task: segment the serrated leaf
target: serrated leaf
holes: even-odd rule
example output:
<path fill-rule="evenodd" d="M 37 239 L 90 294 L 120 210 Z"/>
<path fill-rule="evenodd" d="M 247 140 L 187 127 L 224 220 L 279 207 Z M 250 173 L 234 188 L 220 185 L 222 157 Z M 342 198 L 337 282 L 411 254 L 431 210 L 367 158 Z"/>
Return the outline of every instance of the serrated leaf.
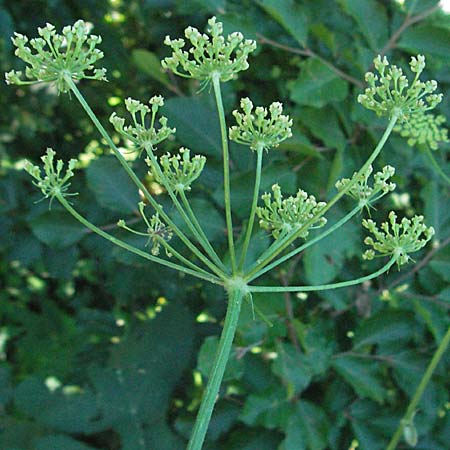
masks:
<path fill-rule="evenodd" d="M 161 66 L 160 58 L 154 53 L 144 49 L 134 49 L 132 52 L 131 58 L 136 67 L 142 72 L 148 75 L 161 83 L 165 86 L 171 85 L 167 74 L 163 70 Z"/>
<path fill-rule="evenodd" d="M 298 78 L 290 84 L 290 98 L 295 102 L 302 105 L 306 105 L 319 108 L 334 101 L 341 101 L 345 99 L 348 93 L 348 84 L 343 80 L 331 69 L 319 59 L 311 58 L 301 64 L 300 74 Z"/>
<path fill-rule="evenodd" d="M 316 405 L 306 400 L 301 400 L 296 403 L 295 408 L 290 416 L 286 430 L 286 439 L 283 441 L 282 450 L 323 450 L 328 448 L 328 435 L 330 427 L 329 421 L 324 411 Z"/>
<path fill-rule="evenodd" d="M 408 28 L 402 35 L 396 47 L 415 53 L 426 54 L 432 55 L 438 58 L 447 58 L 450 53 L 450 29 L 441 27 L 436 27 L 432 25 L 418 25 L 420 26 Z"/>
<path fill-rule="evenodd" d="M 195 98 L 184 97 L 182 98 L 174 98 L 167 100 L 163 108 L 164 114 L 169 120 L 169 125 L 176 128 L 176 137 L 183 145 L 201 154 L 217 156 L 221 154 L 221 137 L 217 113 L 209 108 L 205 103 Z"/>
<path fill-rule="evenodd" d="M 110 210 L 119 212 L 123 215 L 131 214 L 137 211 L 137 205 L 140 199 L 137 188 L 128 176 L 117 160 L 113 157 L 101 157 L 90 164 L 86 171 L 87 181 L 88 186 L 94 194 L 96 199 L 100 205 Z"/>
<path fill-rule="evenodd" d="M 373 0 L 338 0 L 345 12 L 352 16 L 358 25 L 360 31 L 366 39 L 368 44 L 374 52 L 379 51 L 388 39 L 388 22 L 385 8 L 379 1 Z"/>
<path fill-rule="evenodd" d="M 261 7 L 275 20 L 303 47 L 305 46 L 308 32 L 308 19 L 305 13 L 305 8 L 292 0 L 262 0 L 260 3 Z"/>
<path fill-rule="evenodd" d="M 332 364 L 334 368 L 353 388 L 360 397 L 368 397 L 378 402 L 382 402 L 387 394 L 382 384 L 378 368 L 378 363 L 363 357 L 347 356 L 341 356 L 333 360 Z"/>
<path fill-rule="evenodd" d="M 72 246 L 83 238 L 86 234 L 86 228 L 72 217 L 68 212 L 62 211 L 48 211 L 30 220 L 30 224 L 33 234 L 41 241 L 52 248 L 63 249 Z"/>

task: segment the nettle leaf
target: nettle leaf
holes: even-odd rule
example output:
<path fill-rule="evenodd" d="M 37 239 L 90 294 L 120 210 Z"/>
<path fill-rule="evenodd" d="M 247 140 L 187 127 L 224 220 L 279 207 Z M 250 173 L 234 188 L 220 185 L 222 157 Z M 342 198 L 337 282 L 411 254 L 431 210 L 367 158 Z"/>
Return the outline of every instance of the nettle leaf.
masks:
<path fill-rule="evenodd" d="M 166 87 L 170 85 L 169 77 L 163 70 L 161 66 L 160 58 L 154 53 L 144 49 L 134 49 L 131 55 L 131 59 L 138 69 L 142 72 L 161 83 Z"/>
<path fill-rule="evenodd" d="M 198 153 L 219 157 L 221 153 L 221 140 L 220 129 L 216 111 L 212 110 L 207 104 L 196 98 L 182 97 L 172 98 L 166 101 L 163 109 L 164 115 L 168 118 L 170 126 L 176 128 L 176 138 L 183 145 Z"/>
<path fill-rule="evenodd" d="M 305 8 L 298 4 L 293 0 L 262 0 L 259 4 L 263 9 L 287 31 L 291 36 L 295 38 L 303 48 L 306 44 L 308 32 L 308 19 L 305 13 Z"/>
<path fill-rule="evenodd" d="M 374 0 L 366 0 L 362 1 L 358 0 L 339 0 L 339 2 L 346 13 L 353 17 L 357 23 L 360 31 L 363 34 L 372 50 L 375 52 L 380 50 L 388 39 L 388 33 L 389 29 L 386 11 L 382 4 L 378 1 Z"/>
<path fill-rule="evenodd" d="M 343 377 L 347 383 L 349 383 L 360 397 L 367 397 L 381 403 L 386 397 L 386 391 L 382 383 L 378 363 L 370 360 L 364 357 L 348 356 L 340 356 L 334 359 L 332 364 L 337 373 Z"/>
<path fill-rule="evenodd" d="M 99 204 L 104 207 L 111 210 L 120 212 L 124 215 L 133 213 L 137 211 L 137 203 L 140 201 L 137 187 L 133 183 L 119 163 L 115 158 L 111 156 L 101 157 L 91 163 L 86 171 L 87 181 L 88 187 L 90 188 Z"/>
<path fill-rule="evenodd" d="M 40 438 L 36 441 L 34 445 L 34 450 L 49 450 L 53 449 L 76 450 L 94 450 L 94 447 L 89 446 L 85 444 L 63 435 L 51 435 Z"/>
<path fill-rule="evenodd" d="M 281 446 L 281 450 L 323 450 L 328 448 L 328 436 L 330 429 L 330 423 L 323 409 L 312 403 L 303 399 L 296 402 L 295 408 L 290 415 L 287 426 L 285 430 L 286 438 Z"/>
<path fill-rule="evenodd" d="M 311 58 L 300 64 L 300 76 L 290 84 L 290 96 L 291 100 L 299 104 L 319 108 L 334 101 L 341 101 L 345 99 L 348 93 L 348 84 L 343 80 L 331 69 L 319 59 Z"/>
<path fill-rule="evenodd" d="M 77 221 L 68 213 L 64 211 L 47 211 L 42 214 L 34 218 L 29 222 L 33 233 L 40 241 L 53 248 L 57 248 L 61 249 L 69 247 L 81 240 L 86 234 L 86 229 L 82 224 Z"/>

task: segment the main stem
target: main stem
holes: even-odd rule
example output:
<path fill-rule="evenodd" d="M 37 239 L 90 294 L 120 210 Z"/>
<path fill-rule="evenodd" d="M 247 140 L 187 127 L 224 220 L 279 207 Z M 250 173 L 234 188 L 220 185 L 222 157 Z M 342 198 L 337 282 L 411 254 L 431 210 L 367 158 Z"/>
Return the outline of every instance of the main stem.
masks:
<path fill-rule="evenodd" d="M 187 449 L 188 450 L 201 450 L 207 431 L 224 373 L 229 357 L 235 333 L 237 327 L 242 301 L 246 291 L 242 288 L 237 287 L 229 289 L 229 297 L 228 306 L 223 329 L 220 339 L 218 348 L 206 388 Z"/>
<path fill-rule="evenodd" d="M 239 264 L 239 270 L 243 270 L 242 269 L 244 265 L 248 249 L 253 228 L 260 187 L 262 167 L 263 147 L 259 146 L 257 149 L 257 160 L 255 182 L 252 203 L 244 242 Z"/>
<path fill-rule="evenodd" d="M 232 219 L 231 212 L 230 178 L 228 141 L 224 109 L 223 107 L 220 83 L 220 74 L 217 73 L 212 76 L 212 82 L 219 118 L 221 134 L 221 139 L 223 155 L 224 192 L 225 213 L 230 257 L 233 275 L 236 273 L 236 260 L 234 244 Z"/>
<path fill-rule="evenodd" d="M 446 350 L 450 342 L 450 326 L 438 347 L 414 395 L 408 407 L 406 412 L 389 444 L 386 450 L 395 450 L 396 447 L 402 435 L 405 424 L 409 423 L 412 419 L 421 398 L 433 373 Z"/>

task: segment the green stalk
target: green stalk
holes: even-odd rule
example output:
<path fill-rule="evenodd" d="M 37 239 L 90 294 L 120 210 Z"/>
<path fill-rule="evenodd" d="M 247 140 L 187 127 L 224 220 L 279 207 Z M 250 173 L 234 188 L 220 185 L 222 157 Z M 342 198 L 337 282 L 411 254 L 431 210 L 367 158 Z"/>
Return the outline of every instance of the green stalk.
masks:
<path fill-rule="evenodd" d="M 321 217 L 342 197 L 355 185 L 360 177 L 367 169 L 370 164 L 374 161 L 381 151 L 392 131 L 398 119 L 398 112 L 397 114 L 393 114 L 387 127 L 376 147 L 365 163 L 357 173 L 355 177 L 347 184 L 345 188 L 340 191 L 329 201 L 325 207 L 321 209 L 319 213 L 317 214 L 289 236 L 282 245 L 279 246 L 261 262 L 261 267 L 263 267 L 293 242 L 307 229 L 317 221 Z"/>
<path fill-rule="evenodd" d="M 411 423 L 412 420 L 417 407 L 431 377 L 438 364 L 445 352 L 450 342 L 450 326 L 434 354 L 432 359 L 427 368 L 425 373 L 420 382 L 418 387 L 413 396 L 405 414 L 399 425 L 386 450 L 395 450 L 396 447 L 402 435 L 405 424 Z"/>
<path fill-rule="evenodd" d="M 81 93 L 78 89 L 70 76 L 65 78 L 71 90 L 102 136 L 106 141 L 125 170 L 132 180 L 141 191 L 153 207 L 170 227 L 179 237 L 186 246 L 206 265 L 212 269 L 209 261 L 191 242 L 184 234 L 173 222 L 158 203 L 149 192 L 145 186 L 139 179 L 129 166 L 127 162 L 114 143 L 86 101 Z"/>
<path fill-rule="evenodd" d="M 332 226 L 314 238 L 308 241 L 301 246 L 293 250 L 282 257 L 276 260 L 270 264 L 264 267 L 264 263 L 262 262 L 253 267 L 249 273 L 245 278 L 246 282 L 250 282 L 282 263 L 326 237 L 327 236 L 343 225 L 353 217 L 357 213 L 362 209 L 359 205 L 351 211 Z"/>
<path fill-rule="evenodd" d="M 449 184 L 450 184 L 450 177 L 446 175 L 442 168 L 436 160 L 433 155 L 431 150 L 427 145 L 426 148 L 426 153 L 433 167 L 440 176 Z"/>
<path fill-rule="evenodd" d="M 208 247 L 211 257 L 214 261 L 222 270 L 226 270 L 225 266 L 210 243 L 200 224 L 197 219 L 195 214 L 186 196 L 185 192 L 182 189 L 179 193 L 183 204 L 186 209 L 186 211 L 192 222 L 197 231 L 203 239 L 206 246 Z"/>
<path fill-rule="evenodd" d="M 187 449 L 188 450 L 201 450 L 208 428 L 225 369 L 228 361 L 234 337 L 238 322 L 242 301 L 246 291 L 245 286 L 239 287 L 237 286 L 228 290 L 229 296 L 228 306 L 223 329 L 220 339 L 218 348 L 205 391 Z"/>
<path fill-rule="evenodd" d="M 219 118 L 221 134 L 221 139 L 223 155 L 224 192 L 225 213 L 228 238 L 228 242 L 231 264 L 233 274 L 236 274 L 236 260 L 234 244 L 232 219 L 231 212 L 231 207 L 229 158 L 228 142 L 226 124 L 220 85 L 220 74 L 216 73 L 212 75 L 212 81 L 215 97 Z"/>
<path fill-rule="evenodd" d="M 239 263 L 239 272 L 243 268 L 247 254 L 249 244 L 253 228 L 260 187 L 262 167 L 263 148 L 260 144 L 257 149 L 257 160 L 255 182 L 252 203 L 245 238 L 241 255 Z"/>
<path fill-rule="evenodd" d="M 178 200 L 170 184 L 162 171 L 151 147 L 146 148 L 146 152 L 150 159 L 153 167 L 158 177 L 162 182 L 172 201 L 190 230 L 199 243 L 210 257 L 213 260 L 215 253 L 210 254 L 210 249 L 211 247 L 208 240 L 205 241 L 199 233 L 182 206 Z M 212 262 L 207 266 L 221 277 L 225 277 L 225 273 L 217 267 Z M 219 259 L 220 265 L 223 265 Z"/>
<path fill-rule="evenodd" d="M 369 275 L 361 277 L 357 279 L 341 282 L 331 284 L 308 286 L 291 286 L 287 287 L 273 286 L 249 286 L 250 292 L 269 292 L 273 293 L 286 292 L 300 292 L 317 291 L 341 288 L 359 284 L 377 277 L 388 271 L 397 260 L 399 255 L 394 255 L 384 266 L 377 271 Z"/>
<path fill-rule="evenodd" d="M 65 209 L 75 218 L 92 231 L 113 243 L 114 244 L 148 260 L 185 273 L 210 282 L 216 284 L 222 284 L 221 280 L 213 275 L 205 274 L 165 260 L 151 255 L 128 244 L 122 240 L 118 239 L 94 225 L 75 210 L 64 197 L 61 193 L 55 194 L 55 196 Z"/>

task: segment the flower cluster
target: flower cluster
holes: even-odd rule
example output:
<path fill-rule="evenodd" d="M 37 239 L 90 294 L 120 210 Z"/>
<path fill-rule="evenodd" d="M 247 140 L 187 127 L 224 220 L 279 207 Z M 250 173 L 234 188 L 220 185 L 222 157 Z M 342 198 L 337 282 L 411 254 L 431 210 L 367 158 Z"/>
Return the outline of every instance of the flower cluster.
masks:
<path fill-rule="evenodd" d="M 173 234 L 170 228 L 165 225 L 161 220 L 158 213 L 154 214 L 149 220 L 145 214 L 145 204 L 141 202 L 138 204 L 140 213 L 147 227 L 147 228 L 145 233 L 134 230 L 127 226 L 124 220 L 122 219 L 118 221 L 117 226 L 137 235 L 149 237 L 146 246 L 152 243 L 151 252 L 152 256 L 158 256 L 160 253 L 161 244 L 165 247 L 167 257 L 173 256 L 164 244 L 172 239 Z"/>
<path fill-rule="evenodd" d="M 254 109 L 253 103 L 247 98 L 242 98 L 240 104 L 243 113 L 237 110 L 232 111 L 238 125 L 230 127 L 229 132 L 230 139 L 241 144 L 250 146 L 251 150 L 263 149 L 268 150 L 269 148 L 276 147 L 283 141 L 293 135 L 291 129 L 293 121 L 288 116 L 282 114 L 283 108 L 281 102 L 274 102 L 267 108 L 259 106 Z"/>
<path fill-rule="evenodd" d="M 389 192 L 393 191 L 396 187 L 395 183 L 390 182 L 389 180 L 395 173 L 395 168 L 389 165 L 384 166 L 382 170 L 374 174 L 374 182 L 373 186 L 368 185 L 368 181 L 373 171 L 372 165 L 369 165 L 364 173 L 358 175 L 358 171 L 354 173 L 351 179 L 345 178 L 337 181 L 335 185 L 339 192 L 343 190 L 351 183 L 354 183 L 346 193 L 349 196 L 359 201 L 359 205 L 362 207 L 367 206 L 372 202 L 377 200 Z"/>
<path fill-rule="evenodd" d="M 402 136 L 407 137 L 410 145 L 418 143 L 428 144 L 433 149 L 437 148 L 437 141 L 447 141 L 447 132 L 439 129 L 444 121 L 442 116 L 436 117 L 426 112 L 433 109 L 442 101 L 442 94 L 432 93 L 438 88 L 435 80 L 423 82 L 419 78 L 425 67 L 425 58 L 422 54 L 411 58 L 410 67 L 415 76 L 411 84 L 403 73 L 402 69 L 390 64 L 386 58 L 379 55 L 374 61 L 374 65 L 379 74 L 378 76 L 371 72 L 366 73 L 365 78 L 368 85 L 364 93 L 358 96 L 358 102 L 368 109 L 375 111 L 378 116 L 398 116 L 398 121 L 394 130 L 399 132 Z"/>
<path fill-rule="evenodd" d="M 25 80 L 22 79 L 22 72 L 13 70 L 5 74 L 7 84 L 15 84 L 20 85 L 47 82 L 54 82 L 59 93 L 70 91 L 66 76 L 75 80 L 86 79 L 106 80 L 106 68 L 94 69 L 94 64 L 103 57 L 103 52 L 95 47 L 102 42 L 101 37 L 89 34 L 90 26 L 85 22 L 79 19 L 74 25 L 64 27 L 61 34 L 57 34 L 53 25 L 49 24 L 42 28 L 38 28 L 38 32 L 41 37 L 29 40 L 26 36 L 16 33 L 12 41 L 16 47 L 15 54 L 27 64 L 25 72 Z"/>
<path fill-rule="evenodd" d="M 157 130 L 155 127 L 156 116 L 160 107 L 164 106 L 164 101 L 162 96 L 154 96 L 149 101 L 150 107 L 136 100 L 129 98 L 125 99 L 125 104 L 126 108 L 132 117 L 133 125 L 125 125 L 125 119 L 118 117 L 114 112 L 110 117 L 110 121 L 113 125 L 116 131 L 127 139 L 131 141 L 140 152 L 146 148 L 153 147 L 166 139 L 171 135 L 175 133 L 176 129 L 167 127 L 168 119 L 162 115 L 159 119 L 159 126 Z M 147 114 L 151 113 L 150 123 L 146 123 Z"/>
<path fill-rule="evenodd" d="M 164 185 L 164 181 L 166 181 L 174 192 L 190 191 L 191 185 L 200 175 L 206 163 L 206 157 L 200 155 L 196 155 L 191 158 L 190 151 L 189 149 L 182 147 L 177 155 L 172 155 L 168 153 L 163 155 L 159 159 L 159 163 L 165 180 L 161 179 L 157 171 L 152 170 L 152 162 L 148 157 L 146 161 L 150 168 L 150 174 L 154 177 L 156 181 Z"/>
<path fill-rule="evenodd" d="M 392 210 L 389 214 L 389 222 L 385 222 L 381 224 L 381 231 L 373 220 L 363 220 L 363 226 L 373 234 L 374 238 L 370 237 L 365 238 L 364 243 L 373 247 L 363 254 L 363 258 L 370 260 L 374 258 L 377 251 L 381 256 L 392 255 L 396 255 L 398 267 L 405 264 L 410 260 L 409 253 L 415 252 L 424 247 L 434 234 L 434 227 L 427 227 L 423 222 L 424 216 L 415 216 L 411 219 L 403 218 L 400 223 L 397 223 L 397 216 Z"/>
<path fill-rule="evenodd" d="M 287 198 L 283 198 L 280 187 L 277 183 L 272 186 L 273 196 L 273 201 L 271 193 L 265 193 L 261 197 L 265 205 L 264 207 L 257 207 L 256 213 L 259 218 L 259 223 L 262 228 L 271 232 L 275 239 L 300 229 L 308 222 L 320 213 L 321 210 L 326 206 L 326 202 L 317 202 L 314 196 L 308 194 L 304 191 L 300 189 L 295 196 L 290 196 Z M 324 217 L 317 217 L 317 220 L 301 233 L 299 237 L 306 238 L 309 233 L 309 229 L 319 228 L 325 225 L 327 221 Z"/>
<path fill-rule="evenodd" d="M 50 148 L 47 148 L 46 154 L 41 157 L 44 164 L 44 176 L 42 173 L 40 167 L 27 161 L 24 168 L 36 181 L 32 183 L 39 188 L 44 195 L 44 198 L 50 198 L 51 200 L 58 194 L 65 196 L 69 196 L 78 195 L 75 193 L 66 193 L 71 184 L 67 182 L 74 174 L 73 170 L 77 164 L 77 160 L 71 159 L 68 163 L 68 167 L 63 175 L 64 164 L 62 160 L 57 160 L 55 165 L 54 157 L 56 154 L 54 150 Z"/>
<path fill-rule="evenodd" d="M 219 75 L 221 81 L 225 82 L 235 78 L 237 73 L 248 68 L 248 55 L 256 49 L 256 42 L 252 40 L 244 40 L 242 33 L 238 32 L 231 33 L 226 39 L 223 35 L 223 24 L 213 17 L 208 20 L 208 34 L 203 34 L 193 27 L 185 28 L 185 36 L 191 44 L 189 51 L 183 50 L 186 43 L 184 39 L 171 39 L 168 35 L 165 39 L 164 43 L 172 48 L 172 55 L 161 62 L 163 67 L 182 77 L 196 79 L 208 83 L 215 74 Z"/>

